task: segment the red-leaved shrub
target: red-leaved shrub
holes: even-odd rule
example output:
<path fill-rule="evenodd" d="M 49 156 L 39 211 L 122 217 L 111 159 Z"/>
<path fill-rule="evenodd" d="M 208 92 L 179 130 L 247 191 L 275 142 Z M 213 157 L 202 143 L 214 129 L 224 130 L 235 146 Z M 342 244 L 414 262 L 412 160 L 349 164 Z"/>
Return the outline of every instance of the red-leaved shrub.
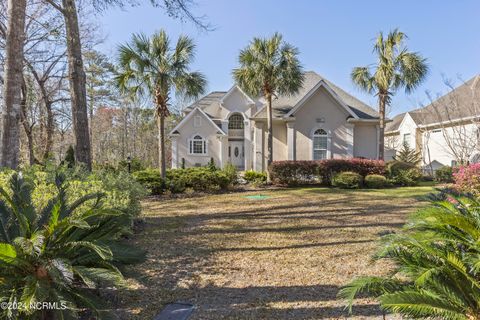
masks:
<path fill-rule="evenodd" d="M 454 180 L 456 189 L 461 192 L 467 193 L 471 193 L 475 195 L 480 195 L 480 163 L 475 163 L 477 164 L 473 164 L 466 166 L 462 166 L 455 169 L 453 175 Z"/>
<path fill-rule="evenodd" d="M 273 182 L 277 184 L 285 184 L 289 185 L 302 184 L 316 184 L 321 183 L 327 185 L 331 185 L 331 179 L 335 174 L 348 171 L 357 173 L 364 177 L 370 174 L 376 174 L 383 175 L 385 172 L 385 165 L 383 161 L 375 160 L 359 159 L 356 158 L 352 159 L 332 159 L 316 161 L 274 161 L 269 168 L 270 174 Z"/>

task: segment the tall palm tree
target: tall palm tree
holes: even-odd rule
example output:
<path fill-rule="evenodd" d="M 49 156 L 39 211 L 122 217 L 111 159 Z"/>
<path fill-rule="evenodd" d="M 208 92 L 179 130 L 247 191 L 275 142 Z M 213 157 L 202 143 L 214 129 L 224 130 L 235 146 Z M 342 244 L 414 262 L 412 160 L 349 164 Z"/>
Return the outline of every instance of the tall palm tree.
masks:
<path fill-rule="evenodd" d="M 189 98 L 196 98 L 205 91 L 206 80 L 203 74 L 190 71 L 190 65 L 193 61 L 195 53 L 195 45 L 190 37 L 180 36 L 174 48 L 170 47 L 170 41 L 165 31 L 162 30 L 149 38 L 142 34 L 135 34 L 129 44 L 123 45 L 119 48 L 119 61 L 120 69 L 116 78 L 117 84 L 121 91 L 136 96 L 148 96 L 152 98 L 156 108 L 156 113 L 158 127 L 159 153 L 160 168 L 162 177 L 165 178 L 166 172 L 165 129 L 165 118 L 169 116 L 169 105 L 172 93 Z"/>
<path fill-rule="evenodd" d="M 272 120 L 272 98 L 276 95 L 291 95 L 296 94 L 303 85 L 304 77 L 303 69 L 299 61 L 298 56 L 299 52 L 297 48 L 283 41 L 282 34 L 276 33 L 270 38 L 254 38 L 248 46 L 240 52 L 239 59 L 240 67 L 233 70 L 233 76 L 237 84 L 248 94 L 254 97 L 261 95 L 264 97 L 267 103 L 267 133 L 268 137 L 267 158 L 267 164 L 270 165 L 273 160 L 273 143 Z M 267 169 L 267 175 L 269 180 L 269 175 Z"/>
<path fill-rule="evenodd" d="M 378 159 L 384 160 L 384 142 L 385 112 L 386 106 L 390 104 L 393 96 L 399 88 L 405 88 L 406 93 L 410 93 L 423 82 L 428 72 L 428 67 L 425 59 L 419 53 L 413 52 L 409 52 L 403 41 L 408 37 L 397 29 L 388 34 L 386 39 L 381 31 L 377 38 L 374 47 L 378 60 L 375 64 L 363 67 L 356 67 L 352 70 L 351 77 L 354 83 L 361 89 L 378 97 L 378 105 L 380 117 L 378 143 Z"/>

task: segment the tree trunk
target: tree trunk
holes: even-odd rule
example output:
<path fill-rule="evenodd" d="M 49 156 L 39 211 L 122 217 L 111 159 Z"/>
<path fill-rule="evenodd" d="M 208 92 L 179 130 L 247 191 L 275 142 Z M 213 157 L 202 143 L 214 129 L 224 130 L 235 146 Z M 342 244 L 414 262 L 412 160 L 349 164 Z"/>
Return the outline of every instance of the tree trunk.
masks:
<path fill-rule="evenodd" d="M 47 99 L 43 102 L 45 102 L 45 107 L 47 114 L 46 135 L 46 141 L 43 156 L 43 161 L 45 162 L 50 158 L 51 154 L 51 150 L 53 145 L 54 125 L 54 117 L 52 109 L 52 105 L 51 100 Z"/>
<path fill-rule="evenodd" d="M 4 75 L 5 80 L 4 85 L 4 107 L 2 115 L 2 122 L 0 166 L 16 169 L 19 163 L 20 135 L 19 124 L 21 113 L 21 90 L 23 79 L 23 60 L 24 54 L 23 52 L 25 33 L 26 0 L 8 0 L 8 26 L 6 40 Z"/>
<path fill-rule="evenodd" d="M 75 0 L 62 0 L 63 8 L 63 13 L 65 21 L 67 38 L 67 46 L 69 73 L 69 77 L 71 101 L 73 130 L 75 138 L 75 159 L 77 163 L 83 163 L 90 171 L 92 166 L 91 159 L 91 155 L 89 131 L 86 95 L 86 76 L 84 71 L 81 46 L 78 18 L 75 4 Z"/>
<path fill-rule="evenodd" d="M 386 98 L 385 94 L 380 94 L 379 97 L 379 117 L 380 115 L 379 124 L 378 145 L 378 160 L 384 160 L 384 142 L 385 120 L 385 114 L 386 102 Z"/>
<path fill-rule="evenodd" d="M 163 113 L 159 113 L 157 116 L 158 126 L 158 132 L 159 154 L 159 164 L 161 176 L 163 178 L 167 177 L 166 176 L 166 163 L 165 142 L 165 117 Z"/>
<path fill-rule="evenodd" d="M 27 139 L 28 148 L 29 156 L 29 164 L 33 166 L 36 162 L 34 152 L 34 145 L 32 133 L 32 127 L 28 121 L 27 114 L 27 87 L 26 82 L 24 77 L 22 75 L 22 85 L 21 90 L 22 94 L 21 103 L 21 119 Z"/>
<path fill-rule="evenodd" d="M 269 168 L 271 164 L 273 161 L 273 122 L 272 101 L 272 97 L 271 93 L 267 93 L 266 95 L 267 101 L 267 182 L 271 182 L 271 176 L 270 178 Z"/>

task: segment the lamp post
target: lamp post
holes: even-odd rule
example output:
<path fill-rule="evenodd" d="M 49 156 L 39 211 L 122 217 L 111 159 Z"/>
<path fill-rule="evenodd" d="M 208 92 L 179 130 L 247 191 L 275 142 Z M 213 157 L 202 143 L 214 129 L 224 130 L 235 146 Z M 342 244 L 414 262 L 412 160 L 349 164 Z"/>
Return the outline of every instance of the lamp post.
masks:
<path fill-rule="evenodd" d="M 131 173 L 131 157 L 129 156 L 128 155 L 127 160 L 128 173 Z"/>

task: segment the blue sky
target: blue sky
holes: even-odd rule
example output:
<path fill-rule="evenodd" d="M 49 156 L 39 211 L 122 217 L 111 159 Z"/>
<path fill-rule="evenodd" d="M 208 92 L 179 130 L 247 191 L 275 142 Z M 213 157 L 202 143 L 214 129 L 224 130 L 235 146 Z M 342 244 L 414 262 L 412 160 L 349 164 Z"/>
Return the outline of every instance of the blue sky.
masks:
<path fill-rule="evenodd" d="M 422 86 L 409 96 L 399 91 L 392 104 L 392 115 L 429 103 L 425 91 L 429 91 L 434 95 L 447 91 L 442 78 L 447 77 L 460 84 L 459 77 L 465 81 L 480 73 L 480 1 L 476 0 L 415 0 L 390 1 L 386 0 L 291 0 L 244 0 L 240 1 L 214 0 L 196 0 L 197 5 L 192 10 L 199 15 L 206 14 L 208 21 L 217 28 L 209 33 L 201 33 L 190 24 L 169 18 L 159 9 L 146 4 L 135 8 L 112 9 L 98 17 L 103 33 L 107 38 L 100 50 L 114 56 L 118 44 L 128 41 L 132 33 L 141 32 L 148 34 L 163 28 L 174 38 L 181 34 L 186 34 L 194 38 L 197 44 L 197 57 L 192 68 L 204 72 L 209 82 L 208 90 L 228 90 L 232 84 L 231 69 L 236 67 L 239 50 L 247 45 L 254 36 L 268 36 L 277 31 L 284 35 L 285 40 L 299 48 L 301 61 L 305 69 L 315 71 L 371 105 L 376 107 L 376 98 L 359 91 L 351 82 L 349 75 L 352 67 L 367 65 L 375 61 L 372 52 L 373 39 L 381 30 L 386 32 L 397 27 L 409 36 L 407 44 L 410 50 L 418 51 L 428 59 L 430 74 Z"/>

